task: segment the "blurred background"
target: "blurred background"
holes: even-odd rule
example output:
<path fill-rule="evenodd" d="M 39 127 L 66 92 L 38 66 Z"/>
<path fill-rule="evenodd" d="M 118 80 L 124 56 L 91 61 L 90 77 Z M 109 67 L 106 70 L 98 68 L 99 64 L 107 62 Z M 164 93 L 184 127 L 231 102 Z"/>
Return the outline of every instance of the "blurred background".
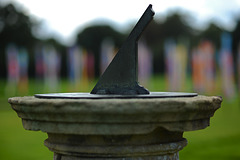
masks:
<path fill-rule="evenodd" d="M 0 0 L 0 159 L 52 159 L 53 154 L 44 146 L 43 142 L 47 135 L 39 132 L 26 131 L 22 128 L 21 121 L 7 102 L 7 98 L 15 96 L 25 96 L 37 93 L 60 92 L 90 92 L 100 76 L 104 71 L 136 23 L 147 7 L 151 3 L 155 12 L 154 19 L 147 28 L 139 41 L 138 47 L 139 79 L 140 84 L 152 91 L 171 91 L 194 92 L 206 95 L 219 95 L 223 97 L 224 102 L 211 121 L 211 126 L 204 130 L 184 133 L 184 137 L 188 139 L 189 143 L 180 153 L 180 159 L 240 159 L 240 102 L 239 98 L 240 80 L 240 0 L 225 0 L 219 1 L 215 0 L 191 1 L 183 0 L 175 1 L 171 0 L 165 1 L 128 1 L 122 0 L 118 2 L 109 0 L 93 1 L 64 0 L 60 1 L 54 0 L 49 1 L 45 0 L 38 1 L 22 0 Z"/>

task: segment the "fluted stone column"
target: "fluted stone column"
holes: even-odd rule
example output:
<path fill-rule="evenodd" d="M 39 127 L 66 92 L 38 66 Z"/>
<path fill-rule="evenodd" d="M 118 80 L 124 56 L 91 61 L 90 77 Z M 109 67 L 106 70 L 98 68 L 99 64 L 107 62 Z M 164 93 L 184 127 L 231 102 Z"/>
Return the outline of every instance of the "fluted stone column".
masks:
<path fill-rule="evenodd" d="M 203 129 L 209 126 L 209 119 L 213 116 L 215 111 L 220 107 L 222 101 L 222 97 L 213 96 L 209 97 L 205 96 L 195 96 L 197 97 L 179 98 L 125 99 L 41 99 L 33 97 L 18 97 L 10 98 L 9 102 L 22 120 L 24 129 L 37 131 L 40 130 L 48 134 L 48 138 L 44 143 L 50 150 L 54 152 L 54 160 L 70 160 L 81 159 L 86 160 L 90 159 L 103 160 L 103 159 L 120 160 L 179 160 L 179 154 L 177 153 L 187 145 L 187 140 L 183 138 L 183 131 L 189 131 Z"/>

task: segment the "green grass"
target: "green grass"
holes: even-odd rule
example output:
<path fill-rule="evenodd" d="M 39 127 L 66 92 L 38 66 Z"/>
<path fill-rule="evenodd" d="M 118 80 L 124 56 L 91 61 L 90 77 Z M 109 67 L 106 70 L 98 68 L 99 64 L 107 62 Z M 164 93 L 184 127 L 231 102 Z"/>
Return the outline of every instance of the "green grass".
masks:
<path fill-rule="evenodd" d="M 240 159 L 240 124 L 239 126 L 240 118 L 240 109 L 238 99 L 232 102 L 223 102 L 221 107 L 215 114 L 213 118 L 211 118 L 209 127 L 205 129 L 197 131 L 187 132 L 184 133 L 184 137 L 188 139 L 188 145 L 180 152 L 180 156 L 182 160 L 194 159 L 195 160 L 209 159 L 214 160 L 235 160 Z"/>
<path fill-rule="evenodd" d="M 240 100 L 237 98 L 231 101 L 227 101 L 223 96 L 223 100 L 222 106 L 211 119 L 210 126 L 205 129 L 196 131 L 186 132 L 184 133 L 184 137 L 188 139 L 188 144 L 180 153 L 180 160 L 200 160 L 204 159 L 219 160 L 235 160 L 240 159 Z M 40 131 L 36 132 L 26 130 L 22 127 L 21 120 L 11 108 L 7 101 L 8 96 L 3 95 L 4 91 L 3 87 L 0 87 L 0 159 L 3 160 L 7 159 L 8 160 L 42 160 L 53 159 L 53 153 L 48 150 L 43 143 L 47 136 L 47 134 Z M 150 83 L 146 87 L 153 91 L 167 91 L 164 78 L 160 76 L 151 79 Z M 60 82 L 60 92 L 82 91 L 89 92 L 93 86 L 94 82 L 84 88 L 82 83 L 78 87 L 69 87 L 69 84 L 65 81 Z M 27 95 L 32 95 L 35 93 L 41 93 L 45 92 L 42 86 L 31 81 L 29 85 L 31 89 L 26 93 L 17 93 L 12 96 Z M 185 91 L 191 91 L 191 84 L 188 78 L 188 84 Z M 4 81 L 0 81 L 1 86 L 5 85 Z M 217 96 L 222 94 L 216 93 Z"/>
<path fill-rule="evenodd" d="M 28 160 L 32 159 L 39 160 L 48 159 L 52 159 L 53 155 L 53 153 L 49 152 L 47 148 L 43 146 L 43 142 L 47 137 L 46 133 L 38 132 L 26 131 L 22 126 L 20 117 L 19 119 L 17 115 L 13 109 L 12 111 L 10 106 L 7 102 L 7 98 L 0 98 L 0 132 L 0 159 L 5 160 L 18 160 L 16 159 L 23 160 Z"/>

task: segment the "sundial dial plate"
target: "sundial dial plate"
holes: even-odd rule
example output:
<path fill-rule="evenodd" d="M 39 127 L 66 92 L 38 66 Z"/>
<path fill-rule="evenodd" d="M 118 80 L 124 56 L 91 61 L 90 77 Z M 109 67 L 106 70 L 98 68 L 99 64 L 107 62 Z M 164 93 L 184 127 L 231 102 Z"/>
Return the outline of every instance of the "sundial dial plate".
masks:
<path fill-rule="evenodd" d="M 119 99 L 138 98 L 167 98 L 184 97 L 193 97 L 198 95 L 197 93 L 193 93 L 175 92 L 150 92 L 150 94 L 132 95 L 104 95 L 85 93 L 79 93 L 75 92 L 77 93 L 58 93 L 40 94 L 35 94 L 35 97 L 38 98 L 53 98 L 72 99 Z"/>

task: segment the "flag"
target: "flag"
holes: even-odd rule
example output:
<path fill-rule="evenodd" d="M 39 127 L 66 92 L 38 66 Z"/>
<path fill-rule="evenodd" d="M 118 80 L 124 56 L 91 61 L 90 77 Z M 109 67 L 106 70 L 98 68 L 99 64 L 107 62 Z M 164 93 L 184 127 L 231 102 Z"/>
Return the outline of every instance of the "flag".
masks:
<path fill-rule="evenodd" d="M 68 75 L 71 85 L 71 89 L 69 90 L 73 90 L 75 91 L 79 89 L 80 82 L 82 74 L 82 48 L 76 45 L 71 47 L 68 50 L 68 59 L 67 57 L 68 63 L 67 62 L 68 68 Z"/>
<path fill-rule="evenodd" d="M 103 73 L 108 66 L 112 60 L 115 54 L 115 51 L 113 41 L 110 39 L 104 39 L 102 42 L 101 46 L 101 50 L 100 55 L 101 53 L 100 60 L 100 73 L 103 74 Z"/>
<path fill-rule="evenodd" d="M 28 68 L 29 58 L 27 50 L 25 48 L 21 48 L 19 51 L 18 57 L 19 71 L 19 81 L 18 88 L 20 92 L 26 94 L 28 91 Z"/>
<path fill-rule="evenodd" d="M 44 64 L 44 76 L 45 90 L 48 92 L 54 92 L 58 91 L 59 87 L 59 77 L 61 61 L 60 56 L 57 52 L 53 46 L 49 45 L 45 46 L 44 46 L 43 50 Z"/>
<path fill-rule="evenodd" d="M 198 47 L 194 49 L 192 56 L 192 72 L 194 91 L 195 91 L 199 93 L 213 93 L 213 92 L 215 88 L 215 70 L 214 65 L 215 67 L 214 60 L 214 55 L 215 51 L 214 46 L 210 41 L 202 41 L 198 46 Z"/>
<path fill-rule="evenodd" d="M 138 45 L 138 76 L 140 84 L 144 85 L 145 86 L 149 84 L 149 81 L 152 75 L 153 70 L 152 53 L 146 44 L 142 41 L 140 41 Z"/>
<path fill-rule="evenodd" d="M 237 56 L 237 72 L 238 74 L 237 73 L 238 79 L 238 89 L 240 92 L 240 42 L 239 42 Z"/>
<path fill-rule="evenodd" d="M 180 43 L 176 45 L 175 41 L 174 41 L 170 39 L 170 40 L 165 41 L 164 46 L 165 65 L 166 71 L 165 71 L 167 79 L 168 89 L 168 90 L 173 91 L 182 91 L 185 89 L 185 85 L 187 68 L 187 50 L 186 46 L 181 43 Z"/>
<path fill-rule="evenodd" d="M 221 37 L 221 44 L 220 61 L 220 65 L 222 80 L 222 85 L 225 97 L 229 99 L 231 99 L 235 96 L 234 79 L 233 62 L 231 47 L 232 43 L 231 35 L 227 33 L 223 33 Z"/>
<path fill-rule="evenodd" d="M 88 51 L 87 56 L 87 70 L 88 78 L 89 80 L 93 80 L 94 79 L 94 75 L 95 71 L 94 68 L 95 61 L 94 54 L 92 52 Z"/>
<path fill-rule="evenodd" d="M 6 49 L 5 54 L 6 52 L 7 69 L 7 84 L 5 90 L 5 94 L 12 96 L 14 96 L 17 92 L 17 90 L 16 90 L 19 79 L 19 67 L 18 54 L 18 50 L 17 46 L 13 44 L 9 44 Z"/>

